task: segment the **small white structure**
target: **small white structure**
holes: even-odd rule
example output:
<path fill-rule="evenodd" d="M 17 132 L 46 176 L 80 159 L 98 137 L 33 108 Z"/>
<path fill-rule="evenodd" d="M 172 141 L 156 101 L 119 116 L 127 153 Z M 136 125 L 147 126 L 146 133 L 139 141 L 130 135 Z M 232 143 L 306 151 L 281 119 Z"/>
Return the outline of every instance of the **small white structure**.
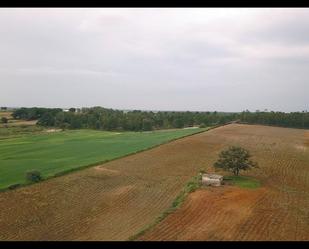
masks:
<path fill-rule="evenodd" d="M 202 174 L 202 183 L 203 185 L 212 186 L 221 186 L 222 180 L 223 180 L 223 176 L 215 174 Z"/>

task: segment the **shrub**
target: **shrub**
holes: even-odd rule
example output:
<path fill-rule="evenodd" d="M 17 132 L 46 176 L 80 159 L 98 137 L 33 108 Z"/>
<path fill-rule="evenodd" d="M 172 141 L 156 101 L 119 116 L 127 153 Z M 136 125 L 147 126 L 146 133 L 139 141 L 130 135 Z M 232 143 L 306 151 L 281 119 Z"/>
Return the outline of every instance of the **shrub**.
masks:
<path fill-rule="evenodd" d="M 1 122 L 5 124 L 8 123 L 8 118 L 4 117 L 2 117 L 1 120 Z"/>
<path fill-rule="evenodd" d="M 21 184 L 14 184 L 12 185 L 11 185 L 7 188 L 11 190 L 12 190 L 17 188 L 21 186 Z"/>
<path fill-rule="evenodd" d="M 26 180 L 32 182 L 40 182 L 38 181 L 42 180 L 41 173 L 39 171 L 33 170 L 35 171 L 30 171 L 26 173 Z"/>

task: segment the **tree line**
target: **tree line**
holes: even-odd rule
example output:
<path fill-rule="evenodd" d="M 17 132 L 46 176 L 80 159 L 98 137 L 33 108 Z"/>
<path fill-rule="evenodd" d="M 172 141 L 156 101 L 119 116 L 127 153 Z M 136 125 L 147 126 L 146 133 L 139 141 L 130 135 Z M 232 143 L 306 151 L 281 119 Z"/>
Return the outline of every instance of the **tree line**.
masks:
<path fill-rule="evenodd" d="M 298 128 L 309 128 L 309 114 L 307 111 L 299 112 L 283 113 L 285 112 L 272 112 L 274 111 L 266 112 L 262 112 L 258 111 L 254 112 L 245 111 L 239 114 L 239 120 L 242 122 L 252 124 L 256 124 L 269 125 L 285 127 Z"/>
<path fill-rule="evenodd" d="M 117 110 L 100 107 L 82 108 L 71 108 L 65 112 L 59 108 L 44 108 L 35 107 L 31 108 L 21 108 L 14 111 L 12 115 L 15 119 L 38 120 L 37 124 L 42 126 L 51 127 L 57 127 L 65 129 L 81 129 L 86 128 L 102 130 L 146 131 L 160 129 L 182 128 L 186 127 L 195 126 L 203 127 L 223 124 L 233 121 L 239 121 L 244 123 L 255 124 L 270 125 L 297 128 L 309 128 L 309 113 L 305 111 L 301 112 L 293 112 L 289 113 L 279 112 L 262 112 L 258 111 L 254 112 L 244 111 L 240 113 L 206 112 L 191 112 L 161 111 L 157 112 L 136 110 L 130 111 Z"/>
<path fill-rule="evenodd" d="M 32 120 L 36 120 L 42 118 L 46 113 L 50 113 L 51 115 L 55 115 L 60 112 L 62 112 L 62 109 L 60 108 L 43 108 L 37 107 L 27 108 L 23 107 L 13 111 L 12 115 L 14 119 Z"/>
<path fill-rule="evenodd" d="M 86 128 L 102 130 L 116 130 L 139 131 L 146 131 L 158 129 L 183 128 L 193 126 L 200 126 L 204 127 L 213 125 L 222 124 L 234 120 L 237 114 L 233 113 L 203 112 L 183 112 L 161 111 L 157 112 L 136 110 L 128 111 L 109 109 L 101 107 L 81 108 L 70 108 L 68 112 L 61 109 L 55 108 L 34 108 L 21 108 L 14 111 L 12 116 L 16 119 L 22 119 L 31 120 L 38 119 L 37 125 L 49 127 L 57 127 L 65 129 L 79 129 Z"/>

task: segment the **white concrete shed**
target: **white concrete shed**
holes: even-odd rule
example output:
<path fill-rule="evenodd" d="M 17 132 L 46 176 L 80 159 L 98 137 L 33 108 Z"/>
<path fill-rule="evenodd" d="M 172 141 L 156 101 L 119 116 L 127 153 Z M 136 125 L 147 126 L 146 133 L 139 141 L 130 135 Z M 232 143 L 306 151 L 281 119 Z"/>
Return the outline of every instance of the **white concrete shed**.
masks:
<path fill-rule="evenodd" d="M 212 186 L 221 186 L 223 180 L 223 176 L 215 174 L 202 174 L 202 183 L 203 185 Z"/>

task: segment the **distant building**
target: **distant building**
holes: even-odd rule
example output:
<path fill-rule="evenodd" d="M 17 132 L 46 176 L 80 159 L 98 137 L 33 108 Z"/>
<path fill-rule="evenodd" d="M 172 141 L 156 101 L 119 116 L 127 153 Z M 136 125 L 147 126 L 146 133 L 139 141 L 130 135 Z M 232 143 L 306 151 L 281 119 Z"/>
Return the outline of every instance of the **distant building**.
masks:
<path fill-rule="evenodd" d="M 221 184 L 222 186 L 223 176 L 215 174 L 202 174 L 202 184 L 208 186 L 221 186 Z"/>

